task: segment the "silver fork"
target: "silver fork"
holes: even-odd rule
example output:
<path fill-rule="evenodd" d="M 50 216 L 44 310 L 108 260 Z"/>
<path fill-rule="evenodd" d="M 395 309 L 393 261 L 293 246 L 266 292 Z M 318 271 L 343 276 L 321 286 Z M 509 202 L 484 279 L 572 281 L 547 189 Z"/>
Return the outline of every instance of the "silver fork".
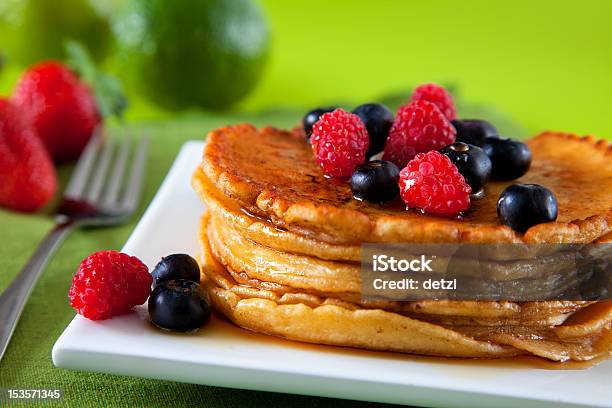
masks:
<path fill-rule="evenodd" d="M 144 169 L 149 140 L 143 137 L 132 150 L 132 140 L 127 137 L 116 149 L 114 139 L 103 140 L 102 131 L 97 131 L 83 152 L 74 170 L 61 202 L 54 216 L 56 225 L 43 240 L 22 270 L 0 296 L 0 361 L 4 353 L 31 292 L 47 263 L 68 234 L 76 228 L 113 226 L 126 222 L 136 209 L 140 198 L 144 176 Z M 134 151 L 130 172 L 126 174 L 127 166 L 131 150 Z"/>

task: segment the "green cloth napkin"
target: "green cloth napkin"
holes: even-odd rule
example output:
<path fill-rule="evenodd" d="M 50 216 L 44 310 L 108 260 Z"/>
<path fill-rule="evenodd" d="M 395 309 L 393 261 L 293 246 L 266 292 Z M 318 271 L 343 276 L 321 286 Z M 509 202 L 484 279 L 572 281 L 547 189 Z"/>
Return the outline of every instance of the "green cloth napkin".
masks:
<path fill-rule="evenodd" d="M 252 406 L 257 407 L 283 406 L 300 407 L 351 407 L 373 405 L 352 401 L 230 389 L 67 370 L 54 367 L 51 360 L 51 347 L 75 314 L 68 304 L 67 294 L 72 275 L 81 260 L 93 252 L 104 249 L 120 249 L 154 195 L 183 143 L 188 140 L 202 140 L 209 130 L 231 123 L 250 122 L 259 126 L 271 124 L 280 127 L 292 127 L 299 119 L 300 113 L 277 111 L 265 113 L 237 116 L 225 115 L 184 117 L 174 121 L 143 123 L 129 126 L 126 130 L 136 135 L 146 133 L 152 138 L 147 170 L 146 186 L 140 210 L 128 225 L 114 228 L 76 231 L 69 237 L 52 260 L 33 291 L 5 355 L 0 364 L 0 388 L 31 388 L 64 389 L 64 401 L 38 405 L 80 407 L 103 406 L 130 407 L 134 406 L 155 407 L 169 406 L 238 407 Z M 24 215 L 0 210 L 0 291 L 4 290 L 25 263 L 39 242 L 52 226 L 52 220 L 44 214 Z M 70 168 L 61 168 L 59 174 L 64 185 L 69 174 Z M 115 130 L 116 137 L 121 137 L 121 132 Z"/>

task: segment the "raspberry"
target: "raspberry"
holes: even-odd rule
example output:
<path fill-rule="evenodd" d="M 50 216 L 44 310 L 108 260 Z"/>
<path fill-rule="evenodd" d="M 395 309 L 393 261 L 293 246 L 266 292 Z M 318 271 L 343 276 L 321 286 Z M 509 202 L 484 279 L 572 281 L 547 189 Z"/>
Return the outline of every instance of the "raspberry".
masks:
<path fill-rule="evenodd" d="M 78 313 L 92 320 L 101 320 L 110 318 L 127 312 L 134 306 L 142 304 L 146 301 L 151 291 L 152 277 L 149 273 L 148 269 L 138 258 L 115 251 L 100 251 L 89 256 L 81 263 L 73 279 L 69 294 L 70 304 Z"/>
<path fill-rule="evenodd" d="M 421 99 L 399 108 L 398 112 L 389 134 L 385 147 L 383 159 L 391 161 L 401 168 L 418 153 L 441 149 L 455 142 L 457 132 L 450 122 L 433 103 Z"/>
<path fill-rule="evenodd" d="M 442 112 L 446 116 L 448 120 L 452 120 L 456 119 L 456 109 L 452 97 L 446 89 L 434 83 L 419 85 L 413 92 L 411 99 L 411 101 L 424 100 L 434 103 Z"/>
<path fill-rule="evenodd" d="M 417 154 L 400 173 L 399 182 L 401 196 L 408 208 L 417 208 L 428 214 L 451 217 L 458 216 L 460 212 L 469 208 L 471 189 L 456 167 L 448 157 L 436 151 Z"/>
<path fill-rule="evenodd" d="M 313 151 L 319 164 L 326 175 L 340 179 L 348 179 L 359 164 L 365 162 L 367 151 L 369 147 L 369 137 L 365 126 L 358 116 L 340 109 L 323 114 L 314 126 L 311 141 Z"/>

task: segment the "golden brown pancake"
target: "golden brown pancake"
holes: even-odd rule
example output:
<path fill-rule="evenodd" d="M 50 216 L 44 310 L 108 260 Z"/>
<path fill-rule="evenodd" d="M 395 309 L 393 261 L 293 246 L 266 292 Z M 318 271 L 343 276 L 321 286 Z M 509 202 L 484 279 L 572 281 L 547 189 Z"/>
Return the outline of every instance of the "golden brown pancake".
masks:
<path fill-rule="evenodd" d="M 474 339 L 437 325 L 413 319 L 397 314 L 375 309 L 360 309 L 332 299 L 318 304 L 309 304 L 307 296 L 291 295 L 279 297 L 270 291 L 238 286 L 205 247 L 202 257 L 203 284 L 210 296 L 214 307 L 239 326 L 254 331 L 306 342 L 430 355 L 465 357 L 502 357 L 522 354 L 512 347 L 505 347 Z"/>
<path fill-rule="evenodd" d="M 207 227 L 209 240 L 214 255 L 223 264 L 236 271 L 246 271 L 250 277 L 302 289 L 310 289 L 323 292 L 344 292 L 359 293 L 361 287 L 360 274 L 360 265 L 356 263 L 346 263 L 321 260 L 316 258 L 280 252 L 257 244 L 231 231 L 231 227 L 218 225 L 212 217 Z"/>
<path fill-rule="evenodd" d="M 206 247 L 224 266 L 227 272 L 237 282 L 242 285 L 282 294 L 297 293 L 312 295 L 311 300 L 318 297 L 333 298 L 367 308 L 379 308 L 404 314 L 425 316 L 426 321 L 443 321 L 452 324 L 464 324 L 477 321 L 484 325 L 525 324 L 529 325 L 556 324 L 563 322 L 569 313 L 588 305 L 588 302 L 496 302 L 428 301 L 414 302 L 363 299 L 359 291 L 352 290 L 343 282 L 347 280 L 355 287 L 359 287 L 360 274 L 357 266 L 320 260 L 276 251 L 257 244 L 231 231 L 232 227 L 225 225 L 215 225 L 214 218 L 207 214 L 202 219 L 200 240 L 206 242 Z"/>
<path fill-rule="evenodd" d="M 495 204 L 500 193 L 510 182 L 489 182 L 484 199 L 475 201 L 462 220 L 429 216 L 404 208 L 399 201 L 386 205 L 373 205 L 353 199 L 348 184 L 323 177 L 310 149 L 300 133 L 268 128 L 258 130 L 248 124 L 221 128 L 209 134 L 202 166 L 194 174 L 193 185 L 208 207 L 201 231 L 203 284 L 217 309 L 236 324 L 250 330 L 307 342 L 430 355 L 461 357 L 503 357 L 519 355 L 533 355 L 556 361 L 596 361 L 609 357 L 612 351 L 612 302 L 413 301 L 363 300 L 360 293 L 359 249 L 362 242 L 462 243 L 609 243 L 612 239 L 612 147 L 606 142 L 569 134 L 546 132 L 528 141 L 533 154 L 533 163 L 529 172 L 517 182 L 543 184 L 554 192 L 560 205 L 557 222 L 536 225 L 522 235 L 499 223 Z M 564 274 L 555 262 L 567 255 L 554 250 L 526 262 L 514 257 L 510 278 L 543 279 Z M 496 273 L 497 262 L 484 262 L 485 267 Z"/>
<path fill-rule="evenodd" d="M 343 244 L 358 244 L 362 242 L 458 242 L 481 243 L 523 242 L 536 243 L 588 243 L 612 231 L 612 146 L 606 142 L 565 133 L 546 132 L 528 141 L 533 155 L 532 166 L 525 176 L 513 182 L 491 182 L 487 184 L 485 197 L 474 202 L 462 220 L 429 216 L 413 210 L 406 211 L 401 204 L 375 205 L 353 199 L 348 183 L 324 177 L 315 160 L 309 145 L 297 134 L 273 128 L 257 129 L 250 125 L 238 125 L 218 129 L 208 135 L 202 168 L 206 175 L 222 193 L 250 212 L 269 220 L 278 226 L 318 240 Z M 501 191 L 514 182 L 543 184 L 553 191 L 559 204 L 559 215 L 556 222 L 537 225 L 521 234 L 500 223 L 496 213 L 496 203 Z"/>
<path fill-rule="evenodd" d="M 206 205 L 209 212 L 214 213 L 216 217 L 222 219 L 224 224 L 240 231 L 246 238 L 280 251 L 302 254 L 316 257 L 326 260 L 351 261 L 360 262 L 360 245 L 344 245 L 332 244 L 309 237 L 291 232 L 275 225 L 271 222 L 261 217 L 256 217 L 240 207 L 237 203 L 224 197 L 212 184 L 199 167 L 194 174 L 192 180 L 193 187 Z"/>
<path fill-rule="evenodd" d="M 268 220 L 249 213 L 236 202 L 224 196 L 216 188 L 199 167 L 192 176 L 192 185 L 209 210 L 216 217 L 223 220 L 223 224 L 239 231 L 246 238 L 260 244 L 280 251 L 317 257 L 326 260 L 361 262 L 361 246 L 333 244 L 299 234 L 277 226 Z M 496 261 L 516 261 L 525 258 L 529 264 L 538 258 L 559 253 L 568 250 L 575 251 L 579 248 L 570 248 L 565 244 L 507 244 L 490 245 L 484 247 L 476 244 L 469 246 L 463 244 L 462 252 L 471 251 L 476 252 L 471 256 L 476 256 L 480 259 L 490 259 Z"/>
<path fill-rule="evenodd" d="M 578 311 L 562 325 L 536 327 L 519 325 L 495 328 L 473 325 L 464 326 L 460 325 L 450 326 L 424 321 L 381 309 L 367 309 L 332 298 L 323 299 L 304 293 L 290 293 L 280 294 L 267 290 L 238 284 L 214 257 L 204 238 L 202 260 L 203 285 L 210 294 L 214 307 L 236 324 L 246 329 L 299 341 L 323 344 L 439 356 L 466 357 L 505 357 L 524 354 L 531 354 L 555 361 L 587 361 L 610 356 L 612 336 L 609 325 L 612 318 L 612 302 L 601 302 Z"/>
<path fill-rule="evenodd" d="M 289 253 L 262 245 L 246 236 L 232 225 L 223 222 L 224 218 L 219 218 L 212 211 L 208 227 L 208 234 L 213 253 L 229 270 L 247 274 L 251 278 L 273 283 L 326 293 L 342 293 L 344 297 L 352 294 L 358 298 L 361 287 L 361 265 L 356 263 L 334 262 L 300 254 Z M 510 262 L 501 262 L 459 257 L 447 257 L 439 255 L 432 262 L 432 269 L 437 270 L 445 270 L 448 276 L 460 277 L 464 287 L 469 287 L 470 293 L 503 293 L 513 299 L 525 301 L 535 299 L 542 299 L 544 291 L 551 297 L 560 295 L 579 284 L 579 275 L 575 265 L 575 253 L 563 252 L 558 255 Z M 385 275 L 390 279 L 395 279 L 395 273 L 390 272 Z M 403 300 L 403 293 L 398 293 L 394 300 Z M 446 298 L 445 292 L 441 291 L 437 297 Z M 427 291 L 427 298 L 431 298 L 433 292 Z"/>

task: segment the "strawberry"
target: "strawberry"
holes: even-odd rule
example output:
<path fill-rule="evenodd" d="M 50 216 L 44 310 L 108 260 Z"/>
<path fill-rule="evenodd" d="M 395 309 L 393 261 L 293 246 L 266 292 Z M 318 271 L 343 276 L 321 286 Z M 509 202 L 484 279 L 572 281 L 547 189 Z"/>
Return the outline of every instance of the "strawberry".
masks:
<path fill-rule="evenodd" d="M 91 137 L 95 128 L 101 123 L 101 117 L 99 113 L 95 97 L 91 89 L 83 82 L 64 64 L 54 61 L 48 61 L 31 67 L 22 75 L 14 91 L 12 99 L 16 106 L 30 116 L 37 133 L 56 162 L 66 162 L 77 158 Z"/>
<path fill-rule="evenodd" d="M 36 134 L 27 118 L 19 109 L 6 99 L 0 99 L 0 205 L 16 210 L 29 212 L 37 210 L 47 204 L 56 191 L 57 183 L 54 165 L 45 147 Z"/>

